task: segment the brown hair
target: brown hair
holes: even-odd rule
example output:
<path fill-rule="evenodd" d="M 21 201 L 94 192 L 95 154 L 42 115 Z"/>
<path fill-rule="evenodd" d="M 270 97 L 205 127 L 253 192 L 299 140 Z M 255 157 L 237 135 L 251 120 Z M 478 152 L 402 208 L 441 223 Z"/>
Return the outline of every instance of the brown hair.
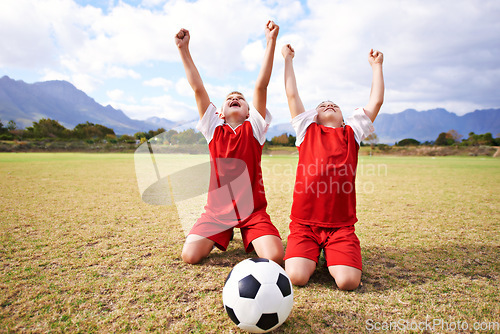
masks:
<path fill-rule="evenodd" d="M 227 97 L 234 94 L 239 95 L 246 101 L 248 105 L 248 109 L 250 110 L 250 104 L 249 106 L 248 102 L 245 97 L 241 92 L 237 91 L 234 91 L 230 92 L 230 93 L 226 95 L 226 100 L 227 98 Z M 221 111 L 223 110 L 223 106 L 222 105 Z"/>
<path fill-rule="evenodd" d="M 246 100 L 244 96 L 241 92 L 237 91 L 234 91 L 230 92 L 230 93 L 226 95 L 226 99 L 229 95 L 236 94 L 241 96 Z"/>

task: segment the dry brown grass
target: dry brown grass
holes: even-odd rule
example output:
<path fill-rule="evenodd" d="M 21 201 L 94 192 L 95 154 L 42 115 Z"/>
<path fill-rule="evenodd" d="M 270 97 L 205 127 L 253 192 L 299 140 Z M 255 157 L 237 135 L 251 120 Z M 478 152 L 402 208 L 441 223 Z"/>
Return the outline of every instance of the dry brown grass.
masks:
<path fill-rule="evenodd" d="M 224 312 L 221 298 L 224 279 L 234 265 L 250 255 L 244 253 L 238 232 L 227 253 L 216 251 L 201 265 L 185 265 L 178 257 L 185 238 L 175 207 L 153 206 L 141 202 L 137 188 L 132 154 L 39 154 L 0 154 L 0 174 L 2 179 L 0 213 L 0 332 L 129 332 L 222 333 L 239 332 Z M 358 234 L 361 240 L 364 265 L 363 287 L 353 292 L 340 292 L 325 269 L 319 267 L 307 287 L 294 289 L 295 303 L 290 317 L 275 333 L 298 333 L 367 332 L 370 326 L 393 322 L 409 325 L 440 319 L 449 325 L 466 322 L 471 333 L 476 322 L 492 333 L 500 320 L 500 303 L 498 289 L 500 259 L 500 160 L 491 158 L 445 157 L 362 157 L 358 171 Z M 270 214 L 286 242 L 296 156 L 263 157 L 264 174 Z M 446 332 L 447 327 L 434 327 L 434 332 Z"/>

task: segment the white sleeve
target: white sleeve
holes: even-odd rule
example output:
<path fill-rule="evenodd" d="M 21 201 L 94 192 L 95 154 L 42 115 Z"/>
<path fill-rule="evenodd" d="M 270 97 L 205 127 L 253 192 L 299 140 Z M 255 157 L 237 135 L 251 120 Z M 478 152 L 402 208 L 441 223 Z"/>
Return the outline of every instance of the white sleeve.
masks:
<path fill-rule="evenodd" d="M 213 103 L 210 104 L 203 116 L 197 124 L 196 129 L 200 131 L 206 139 L 208 144 L 211 141 L 216 127 L 224 123 L 224 120 L 220 118 L 217 109 Z"/>
<path fill-rule="evenodd" d="M 372 122 L 368 116 L 365 113 L 363 108 L 356 108 L 353 115 L 346 120 L 346 124 L 347 124 L 353 129 L 356 141 L 360 144 L 363 139 L 364 139 L 374 132 L 374 127 Z"/>
<path fill-rule="evenodd" d="M 266 138 L 266 134 L 272 120 L 272 116 L 266 108 L 266 115 L 264 119 L 259 112 L 253 109 L 250 109 L 249 114 L 249 119 L 248 119 L 251 123 L 254 136 L 258 141 L 262 145 L 264 145 Z"/>
<path fill-rule="evenodd" d="M 311 109 L 296 116 L 296 117 L 292 118 L 291 123 L 296 133 L 296 141 L 295 145 L 299 147 L 305 137 L 306 131 L 310 124 L 314 122 L 317 115 L 317 109 Z"/>

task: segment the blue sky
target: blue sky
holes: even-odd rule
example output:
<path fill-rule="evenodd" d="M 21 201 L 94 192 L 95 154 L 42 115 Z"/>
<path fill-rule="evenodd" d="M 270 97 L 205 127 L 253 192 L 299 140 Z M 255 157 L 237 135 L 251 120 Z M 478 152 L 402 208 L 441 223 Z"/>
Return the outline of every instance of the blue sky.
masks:
<path fill-rule="evenodd" d="M 366 58 L 370 48 L 380 49 L 385 54 L 384 69 L 386 92 L 382 113 L 395 113 L 410 108 L 424 110 L 443 107 L 460 115 L 478 109 L 500 107 L 500 36 L 500 2 L 495 0 L 444 0 L 440 1 L 420 0 L 399 1 L 323 0 L 294 1 L 276 0 L 93 0 L 8 0 L 0 2 L 0 74 L 29 83 L 50 80 L 67 80 L 102 104 L 121 109 L 130 117 L 140 119 L 156 116 L 177 121 L 195 119 L 197 114 L 193 95 L 187 82 L 173 37 L 181 27 L 189 29 L 191 34 L 190 49 L 212 100 L 218 107 L 229 90 L 241 90 L 250 101 L 265 46 L 264 25 L 271 18 L 280 26 L 273 73 L 268 91 L 268 108 L 274 117 L 274 124 L 289 122 L 289 116 L 284 92 L 282 46 L 289 42 L 296 49 L 295 66 L 299 90 L 306 108 L 314 108 L 321 100 L 330 99 L 338 103 L 347 116 L 355 108 L 367 104 L 372 74 Z"/>

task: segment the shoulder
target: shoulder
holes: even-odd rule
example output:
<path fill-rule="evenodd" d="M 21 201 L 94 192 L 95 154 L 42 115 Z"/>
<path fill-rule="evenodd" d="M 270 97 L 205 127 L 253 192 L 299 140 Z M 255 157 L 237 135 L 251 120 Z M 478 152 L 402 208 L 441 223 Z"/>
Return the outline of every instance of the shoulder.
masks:
<path fill-rule="evenodd" d="M 296 146 L 300 146 L 300 145 L 304 139 L 306 132 L 312 123 L 316 124 L 316 119 L 317 113 L 316 109 L 311 109 L 300 114 L 291 119 L 291 123 L 296 133 Z"/>
<path fill-rule="evenodd" d="M 247 121 L 244 121 L 250 123 L 252 128 L 253 134 L 257 141 L 262 145 L 265 143 L 266 137 L 265 137 L 270 125 L 272 120 L 272 116 L 268 110 L 266 109 L 265 119 L 256 109 L 251 108 L 249 112 L 249 117 Z"/>
<path fill-rule="evenodd" d="M 197 124 L 196 129 L 200 131 L 204 136 L 209 143 L 213 136 L 213 134 L 217 126 L 221 125 L 225 122 L 220 118 L 220 115 L 217 110 L 217 109 L 213 103 L 210 103 L 206 111 Z"/>
<path fill-rule="evenodd" d="M 353 115 L 346 119 L 346 124 L 351 127 L 354 133 L 357 142 L 359 143 L 368 136 L 375 131 L 373 124 L 369 117 L 366 114 L 363 108 L 358 108 L 354 111 Z"/>

